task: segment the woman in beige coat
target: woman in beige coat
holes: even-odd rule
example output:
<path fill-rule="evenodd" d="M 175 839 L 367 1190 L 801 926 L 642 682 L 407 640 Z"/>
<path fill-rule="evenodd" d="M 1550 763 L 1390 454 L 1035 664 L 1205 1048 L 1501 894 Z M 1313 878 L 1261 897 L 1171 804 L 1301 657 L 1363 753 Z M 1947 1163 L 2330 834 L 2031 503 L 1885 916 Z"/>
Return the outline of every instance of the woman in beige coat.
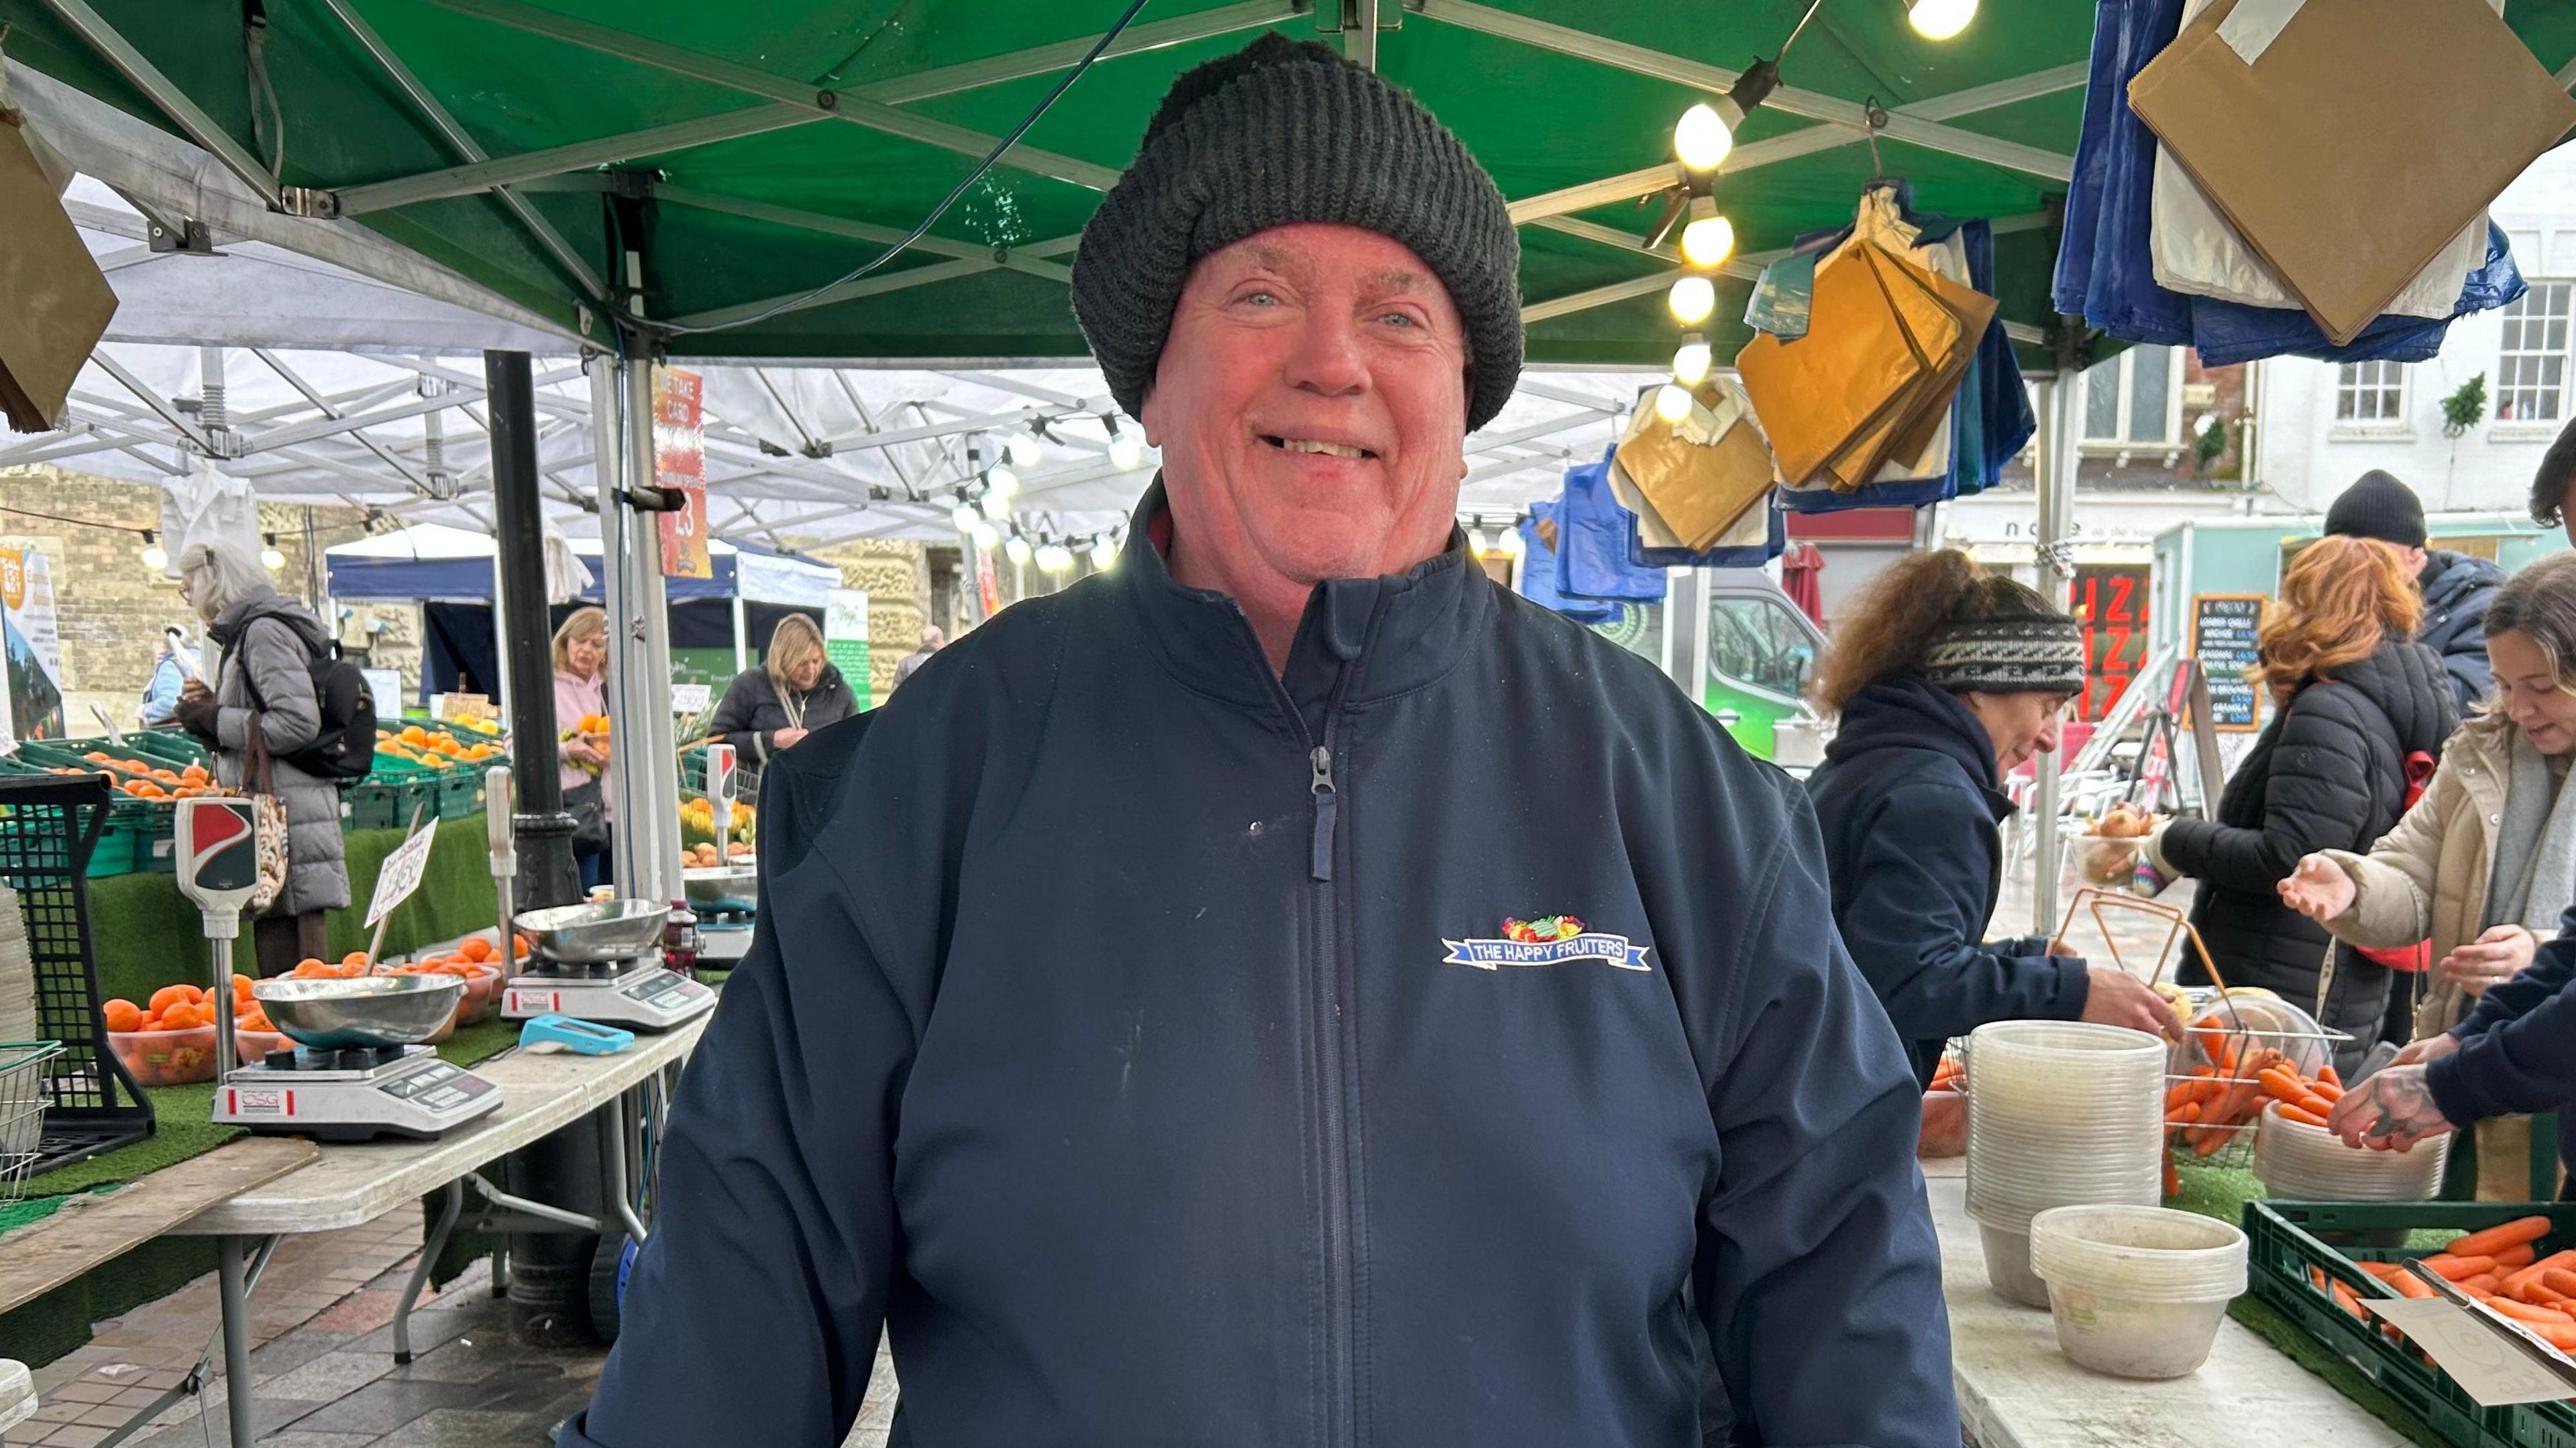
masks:
<path fill-rule="evenodd" d="M 2416 1040 L 2437 1036 L 2457 1023 L 2480 993 L 2530 964 L 2539 940 L 2557 934 L 2559 918 L 2576 896 L 2576 794 L 2561 788 L 2576 754 L 2576 554 L 2559 554 L 2532 565 L 2503 585 L 2483 623 L 2497 687 L 2490 708 L 2457 729 L 2421 799 L 2366 855 L 2331 850 L 2305 856 L 2279 889 L 2283 901 L 2357 946 L 2394 949 L 2428 939 L 2434 962 L 2413 1019 Z M 2476 1130 L 2479 1197 L 2521 1201 L 2530 1195 L 2528 1121 L 2511 1117 L 2483 1122 Z"/>

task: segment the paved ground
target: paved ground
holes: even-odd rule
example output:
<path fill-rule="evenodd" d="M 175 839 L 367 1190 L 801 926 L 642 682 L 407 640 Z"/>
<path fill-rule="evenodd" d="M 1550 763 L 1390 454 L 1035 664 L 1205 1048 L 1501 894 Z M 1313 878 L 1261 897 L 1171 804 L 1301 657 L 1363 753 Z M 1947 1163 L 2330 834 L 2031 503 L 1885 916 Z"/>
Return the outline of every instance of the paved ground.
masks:
<path fill-rule="evenodd" d="M 491 1295 L 489 1271 L 479 1266 L 416 1309 L 412 1321 L 414 1363 L 394 1366 L 389 1323 L 420 1239 L 418 1215 L 398 1212 L 364 1227 L 290 1240 L 279 1249 L 254 1296 L 254 1369 L 262 1448 L 543 1448 L 553 1427 L 588 1401 L 605 1351 L 548 1351 L 517 1346 L 508 1339 L 506 1302 Z M 136 1417 L 161 1389 L 181 1381 L 217 1330 L 216 1288 L 211 1274 L 166 1298 L 97 1325 L 94 1342 L 34 1374 L 41 1406 L 35 1421 L 11 1433 L 11 1448 L 91 1448 Z M 227 1389 L 217 1363 L 206 1393 L 166 1411 L 125 1441 L 139 1448 L 228 1448 Z M 866 1409 L 845 1448 L 884 1448 L 895 1400 L 892 1365 L 882 1357 Z"/>

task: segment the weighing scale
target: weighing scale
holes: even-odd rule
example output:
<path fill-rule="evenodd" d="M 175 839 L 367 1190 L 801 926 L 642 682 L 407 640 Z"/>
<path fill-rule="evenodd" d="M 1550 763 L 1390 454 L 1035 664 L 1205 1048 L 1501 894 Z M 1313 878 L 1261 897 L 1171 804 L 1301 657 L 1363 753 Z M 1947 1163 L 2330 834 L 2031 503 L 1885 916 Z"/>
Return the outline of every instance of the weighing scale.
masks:
<path fill-rule="evenodd" d="M 300 1134 L 324 1141 L 359 1141 L 382 1135 L 432 1139 L 499 1107 L 499 1088 L 418 1045 L 453 1017 L 464 982 L 446 977 L 372 977 L 344 980 L 269 980 L 253 985 L 254 999 L 297 1048 L 273 1052 L 258 1066 L 238 1066 L 231 1005 L 231 943 L 238 936 L 240 913 L 258 883 L 257 817 L 248 799 L 202 798 L 179 801 L 174 824 L 178 885 L 198 905 L 210 955 L 216 1007 L 218 1075 L 211 1120 L 260 1132 Z"/>
<path fill-rule="evenodd" d="M 714 742 L 706 750 L 705 787 L 721 865 L 683 870 L 685 893 L 699 920 L 699 964 L 718 969 L 730 969 L 749 951 L 754 929 L 757 875 L 755 866 L 730 860 L 730 830 L 735 818 L 737 752 L 733 746 Z"/>
<path fill-rule="evenodd" d="M 522 913 L 513 918 L 514 928 L 531 938 L 534 949 L 504 986 L 503 1018 L 522 1021 L 552 1014 L 633 1030 L 664 1031 L 711 1011 L 717 998 L 711 989 L 663 967 L 658 943 L 669 906 L 641 900 L 622 899 Z"/>

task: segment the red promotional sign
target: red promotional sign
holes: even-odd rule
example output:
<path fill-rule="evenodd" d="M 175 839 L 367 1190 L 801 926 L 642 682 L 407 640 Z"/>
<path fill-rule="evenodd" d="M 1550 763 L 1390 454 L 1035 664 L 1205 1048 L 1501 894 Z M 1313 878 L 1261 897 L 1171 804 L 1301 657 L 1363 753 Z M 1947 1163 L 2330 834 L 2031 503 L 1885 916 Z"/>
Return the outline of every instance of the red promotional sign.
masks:
<path fill-rule="evenodd" d="M 667 577 L 710 578 L 711 574 L 708 546 L 702 422 L 703 386 L 699 374 L 657 366 L 654 373 L 653 424 L 656 487 L 682 490 L 688 502 L 684 509 L 660 514 L 661 573 Z"/>

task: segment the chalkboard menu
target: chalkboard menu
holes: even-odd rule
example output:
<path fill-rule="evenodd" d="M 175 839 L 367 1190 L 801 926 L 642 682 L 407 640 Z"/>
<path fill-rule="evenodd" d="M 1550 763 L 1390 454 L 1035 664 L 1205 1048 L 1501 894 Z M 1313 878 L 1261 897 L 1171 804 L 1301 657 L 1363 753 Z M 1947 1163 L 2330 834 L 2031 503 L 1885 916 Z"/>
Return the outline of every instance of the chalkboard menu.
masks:
<path fill-rule="evenodd" d="M 2265 595 L 2195 595 L 2192 609 L 2191 652 L 2200 662 L 2208 683 L 2213 726 L 2221 732 L 2252 732 L 2260 726 L 2259 691 L 2246 675 L 2258 663 L 2257 636 Z"/>

